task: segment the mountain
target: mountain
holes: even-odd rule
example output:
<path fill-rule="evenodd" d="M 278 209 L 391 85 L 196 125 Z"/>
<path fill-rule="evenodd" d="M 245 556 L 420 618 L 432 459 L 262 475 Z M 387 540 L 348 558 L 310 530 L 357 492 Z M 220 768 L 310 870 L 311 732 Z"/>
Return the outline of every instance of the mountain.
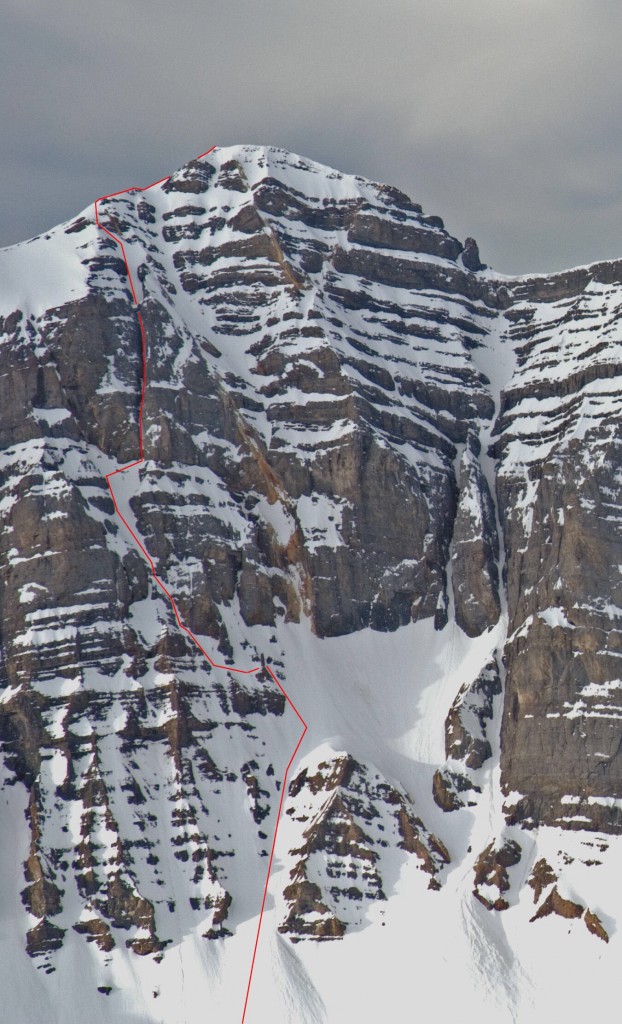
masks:
<path fill-rule="evenodd" d="M 48 234 L 0 252 L 0 557 L 1 945 L 7 1020 L 14 1024 L 194 1024 L 200 1022 L 366 1023 L 413 1008 L 443 1021 L 577 1020 L 607 1010 L 616 994 L 622 807 L 621 703 L 620 398 L 622 260 L 555 274 L 508 278 L 483 266 L 474 240 L 461 243 L 398 189 L 340 173 L 281 150 L 242 145 L 210 152 L 154 186 L 106 197 Z"/>

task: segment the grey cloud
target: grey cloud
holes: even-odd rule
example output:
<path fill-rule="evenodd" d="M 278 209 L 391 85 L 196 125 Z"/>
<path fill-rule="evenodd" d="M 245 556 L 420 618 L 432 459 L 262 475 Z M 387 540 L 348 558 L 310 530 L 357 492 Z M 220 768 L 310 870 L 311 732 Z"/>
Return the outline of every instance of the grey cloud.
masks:
<path fill-rule="evenodd" d="M 477 236 L 485 260 L 506 273 L 550 269 L 622 255 L 622 199 L 618 183 L 621 152 L 622 70 L 616 49 L 622 26 L 622 7 L 617 0 L 358 0 L 177 0 L 112 0 L 88 6 L 77 0 L 6 0 L 0 19 L 0 57 L 3 196 L 8 199 L 0 227 L 3 244 L 21 239 L 75 214 L 100 194 L 161 177 L 214 143 L 257 142 L 284 146 L 342 169 L 393 182 L 406 190 L 429 211 L 440 214 L 454 234 Z"/>

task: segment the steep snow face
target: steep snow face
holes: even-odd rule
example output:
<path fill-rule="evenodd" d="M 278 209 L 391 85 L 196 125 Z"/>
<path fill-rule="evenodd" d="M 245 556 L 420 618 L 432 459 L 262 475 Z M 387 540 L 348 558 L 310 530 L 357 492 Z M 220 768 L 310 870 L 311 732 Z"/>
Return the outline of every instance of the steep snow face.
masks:
<path fill-rule="evenodd" d="M 283 807 L 247 1021 L 368 1021 L 411 1002 L 442 1019 L 541 1020 L 564 1009 L 552 956 L 581 964 L 606 1002 L 618 942 L 616 868 L 622 787 L 615 726 L 618 707 L 617 396 L 617 263 L 542 278 L 507 279 L 484 269 L 471 239 L 463 246 L 401 192 L 274 149 L 242 146 L 214 151 L 155 186 L 98 202 L 98 219 L 124 246 L 96 226 L 94 208 L 43 237 L 0 252 L 0 492 L 2 812 L 9 841 L 2 875 L 3 961 L 12 972 L 11 1022 L 146 1021 L 240 1021 L 279 805 Z M 284 791 L 283 774 L 300 735 L 300 723 L 264 665 L 269 664 L 309 726 Z M 136 540 L 209 658 L 183 633 Z M 113 477 L 116 513 L 104 475 L 138 459 L 141 416 L 145 461 Z M 387 977 L 375 984 L 379 957 Z"/>

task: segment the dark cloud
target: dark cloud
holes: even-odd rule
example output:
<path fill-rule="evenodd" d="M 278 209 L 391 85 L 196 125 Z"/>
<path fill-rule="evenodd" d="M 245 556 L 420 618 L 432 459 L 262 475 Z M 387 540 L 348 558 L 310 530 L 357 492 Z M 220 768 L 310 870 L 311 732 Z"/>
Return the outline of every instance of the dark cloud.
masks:
<path fill-rule="evenodd" d="M 398 184 L 460 236 L 475 235 L 486 260 L 505 273 L 552 269 L 622 255 L 621 149 L 622 66 L 616 49 L 622 34 L 622 7 L 617 0 L 369 0 L 168 0 L 107 0 L 106 4 L 84 4 L 82 0 L 5 0 L 0 18 L 0 51 L 3 213 L 0 242 L 9 244 L 72 216 L 100 194 L 159 178 L 214 143 L 258 142 L 283 146 L 337 167 Z"/>

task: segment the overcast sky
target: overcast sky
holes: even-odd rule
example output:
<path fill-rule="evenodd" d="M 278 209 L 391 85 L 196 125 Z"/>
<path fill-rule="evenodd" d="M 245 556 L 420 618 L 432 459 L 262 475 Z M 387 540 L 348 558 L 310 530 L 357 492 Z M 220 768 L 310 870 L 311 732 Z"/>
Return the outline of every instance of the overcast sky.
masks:
<path fill-rule="evenodd" d="M 551 270 L 622 255 L 622 1 L 614 0 L 108 0 L 99 4 L 74 0 L 3 0 L 0 16 L 0 146 L 1 194 L 0 245 L 24 239 L 74 215 L 100 194 L 158 179 L 214 144 L 263 143 L 285 147 L 335 167 L 399 185 L 430 213 L 441 214 L 453 235 L 477 237 L 483 260 L 505 273 Z"/>

